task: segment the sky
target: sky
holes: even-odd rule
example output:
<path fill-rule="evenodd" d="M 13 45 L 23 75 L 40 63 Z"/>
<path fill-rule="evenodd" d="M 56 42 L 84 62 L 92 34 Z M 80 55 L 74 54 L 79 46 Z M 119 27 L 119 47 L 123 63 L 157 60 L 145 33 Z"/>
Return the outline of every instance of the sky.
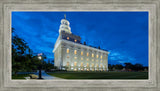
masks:
<path fill-rule="evenodd" d="M 108 63 L 111 64 L 122 64 L 122 65 L 127 62 L 129 62 L 133 64 L 139 63 L 143 65 L 144 66 L 148 66 L 148 12 L 142 11 L 144 12 L 115 12 L 117 11 L 111 12 L 57 12 L 43 12 L 45 11 L 39 12 L 32 12 L 34 11 L 26 12 L 16 11 L 12 12 L 12 28 L 14 28 L 16 34 L 27 42 L 29 47 L 33 50 L 34 53 L 44 53 L 50 61 L 54 59 L 53 48 L 54 50 L 54 45 L 59 35 L 59 31 L 60 21 L 64 18 L 64 14 L 66 14 L 66 18 L 70 23 L 71 31 L 72 33 L 81 37 L 81 42 L 83 43 L 85 41 L 87 45 L 95 46 L 96 47 L 100 46 L 101 49 L 109 50 L 110 54 L 108 56 Z"/>

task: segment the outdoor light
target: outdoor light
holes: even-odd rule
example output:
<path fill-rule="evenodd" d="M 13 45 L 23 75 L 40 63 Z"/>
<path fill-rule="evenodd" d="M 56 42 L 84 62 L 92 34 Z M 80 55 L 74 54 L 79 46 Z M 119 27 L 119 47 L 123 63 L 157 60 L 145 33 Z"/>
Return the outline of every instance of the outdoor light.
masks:
<path fill-rule="evenodd" d="M 38 56 L 38 59 L 41 60 L 43 58 L 40 56 Z"/>
<path fill-rule="evenodd" d="M 42 53 L 40 53 L 39 55 L 38 53 L 38 58 L 41 62 L 40 66 L 39 67 L 39 78 L 37 79 L 43 79 L 42 76 L 41 69 L 42 71 Z"/>

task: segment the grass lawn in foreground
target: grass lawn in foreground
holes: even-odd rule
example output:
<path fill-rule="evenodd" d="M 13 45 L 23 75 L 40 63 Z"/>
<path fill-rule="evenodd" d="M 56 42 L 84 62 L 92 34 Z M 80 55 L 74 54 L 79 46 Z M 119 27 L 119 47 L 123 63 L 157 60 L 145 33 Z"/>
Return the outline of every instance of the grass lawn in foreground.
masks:
<path fill-rule="evenodd" d="M 23 77 L 29 77 L 29 74 L 15 74 L 17 75 L 12 75 L 12 79 L 26 79 Z"/>
<path fill-rule="evenodd" d="M 53 73 L 48 73 L 49 75 L 61 78 L 68 79 L 148 79 L 148 72 L 55 72 Z"/>

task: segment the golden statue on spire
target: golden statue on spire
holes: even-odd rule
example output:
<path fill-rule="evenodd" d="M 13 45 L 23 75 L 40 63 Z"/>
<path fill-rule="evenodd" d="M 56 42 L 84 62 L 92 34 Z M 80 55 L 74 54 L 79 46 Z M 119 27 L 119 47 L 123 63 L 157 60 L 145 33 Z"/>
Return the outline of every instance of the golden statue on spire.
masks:
<path fill-rule="evenodd" d="M 64 14 L 64 19 L 66 19 L 66 14 Z"/>

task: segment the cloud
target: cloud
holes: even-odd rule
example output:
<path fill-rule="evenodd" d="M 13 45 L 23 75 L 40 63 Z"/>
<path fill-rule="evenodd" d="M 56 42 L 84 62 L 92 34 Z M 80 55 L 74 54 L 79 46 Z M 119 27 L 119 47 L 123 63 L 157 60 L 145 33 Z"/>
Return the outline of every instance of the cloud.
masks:
<path fill-rule="evenodd" d="M 86 41 L 87 45 L 91 45 L 96 47 L 100 46 L 102 49 L 109 50 L 110 52 L 109 59 L 109 63 L 114 64 L 120 63 L 121 64 L 125 62 L 138 63 L 140 63 L 144 65 L 148 65 L 148 12 L 13 12 L 12 15 L 12 25 L 16 30 L 16 34 L 25 40 L 33 51 L 36 52 L 42 52 L 46 54 L 49 59 L 55 58 L 54 57 L 52 51 L 54 47 L 54 44 L 59 35 L 59 31 L 60 21 L 63 17 L 64 13 L 68 14 L 67 15 L 67 20 L 69 20 L 71 25 L 71 30 L 73 34 L 81 36 L 82 44 L 85 40 Z"/>

